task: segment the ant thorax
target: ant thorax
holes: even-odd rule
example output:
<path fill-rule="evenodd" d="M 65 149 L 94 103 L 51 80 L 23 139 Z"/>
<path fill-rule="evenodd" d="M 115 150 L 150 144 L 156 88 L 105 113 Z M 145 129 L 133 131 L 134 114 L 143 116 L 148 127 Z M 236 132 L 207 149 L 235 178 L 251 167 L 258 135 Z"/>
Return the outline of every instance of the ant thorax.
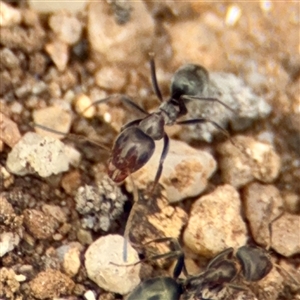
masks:
<path fill-rule="evenodd" d="M 153 113 L 149 115 L 140 122 L 138 126 L 144 133 L 148 135 L 154 140 L 159 140 L 163 138 L 164 132 L 164 128 L 166 117 L 163 116 L 161 112 L 156 112 L 158 113 Z"/>
<path fill-rule="evenodd" d="M 176 121 L 180 114 L 180 108 L 178 104 L 176 106 L 175 103 L 173 103 L 172 99 L 162 103 L 159 108 L 164 119 L 165 126 L 166 125 L 173 125 Z"/>

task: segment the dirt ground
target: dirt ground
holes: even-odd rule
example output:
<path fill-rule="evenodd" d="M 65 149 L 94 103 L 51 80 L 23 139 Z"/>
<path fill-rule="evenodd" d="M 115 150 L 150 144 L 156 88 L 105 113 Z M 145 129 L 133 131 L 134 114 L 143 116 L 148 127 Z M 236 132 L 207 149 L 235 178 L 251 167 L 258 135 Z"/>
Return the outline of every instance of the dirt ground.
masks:
<path fill-rule="evenodd" d="M 154 52 L 158 71 L 158 80 L 165 99 L 168 94 L 169 85 L 173 72 L 187 61 L 204 65 L 207 70 L 232 73 L 239 77 L 272 107 L 272 112 L 266 119 L 254 121 L 252 125 L 239 133 L 252 137 L 268 135 L 281 159 L 280 176 L 271 184 L 276 187 L 293 215 L 300 216 L 300 55 L 300 7 L 298 1 L 264 1 L 235 3 L 230 1 L 206 2 L 186 2 L 166 1 L 137 4 L 128 2 L 118 10 L 117 1 L 101 4 L 102 12 L 88 8 L 76 13 L 74 18 L 78 21 L 78 39 L 71 42 L 57 33 L 65 20 L 52 18 L 57 13 L 39 13 L 32 10 L 26 1 L 4 1 L 21 14 L 20 19 L 0 28 L 1 46 L 0 75 L 0 102 L 1 112 L 17 125 L 10 145 L 4 138 L 0 146 L 1 195 L 14 209 L 8 208 L 9 216 L 8 220 L 1 212 L 0 233 L 11 232 L 20 238 L 13 248 L 1 257 L 0 299 L 73 299 L 124 299 L 121 295 L 106 292 L 88 278 L 84 263 L 84 253 L 90 243 L 102 236 L 110 234 L 123 234 L 133 198 L 123 185 L 118 192 L 123 198 L 124 208 L 119 216 L 111 219 L 108 227 L 83 227 L 82 217 L 76 208 L 75 195 L 79 186 L 94 185 L 104 178 L 109 153 L 90 143 L 71 137 L 64 141 L 77 149 L 81 156 L 79 165 L 70 167 L 68 171 L 44 178 L 37 174 L 21 176 L 10 173 L 6 166 L 7 159 L 19 136 L 35 130 L 32 126 L 34 111 L 54 106 L 67 111 L 66 119 L 60 120 L 62 129 L 74 134 L 86 136 L 110 148 L 122 125 L 138 116 L 119 104 L 107 105 L 88 118 L 80 113 L 81 95 L 88 95 L 88 101 L 94 101 L 115 93 L 127 94 L 146 110 L 157 108 L 159 103 L 152 89 L 149 67 L 149 52 Z M 66 273 L 55 249 L 76 241 L 80 260 L 79 270 L 73 275 Z M 64 288 L 45 292 L 49 287 L 34 286 L 42 283 L 34 281 L 40 273 L 48 269 L 59 270 L 59 274 L 43 279 L 64 282 Z M 287 258 L 274 253 L 277 260 L 288 266 L 291 273 L 300 278 L 300 252 Z M 276 295 L 276 299 L 300 299 L 297 289 L 286 283 Z M 195 148 L 205 148 L 218 158 L 215 150 L 219 143 L 218 139 L 209 144 L 194 139 L 190 144 Z M 209 191 L 223 183 L 219 168 L 210 181 Z M 193 199 L 173 205 L 181 207 L 188 215 Z M 275 300 L 266 294 L 256 295 L 259 300 Z M 153 272 L 146 273 L 145 277 L 164 272 L 155 267 Z M 169 133 L 176 139 L 180 136 L 180 128 Z M 120 40 L 116 28 L 120 28 L 126 38 Z M 97 29 L 103 36 L 101 42 L 97 42 Z M 238 134 L 229 128 L 230 136 Z M 92 291 L 95 296 L 89 296 L 86 291 Z"/>

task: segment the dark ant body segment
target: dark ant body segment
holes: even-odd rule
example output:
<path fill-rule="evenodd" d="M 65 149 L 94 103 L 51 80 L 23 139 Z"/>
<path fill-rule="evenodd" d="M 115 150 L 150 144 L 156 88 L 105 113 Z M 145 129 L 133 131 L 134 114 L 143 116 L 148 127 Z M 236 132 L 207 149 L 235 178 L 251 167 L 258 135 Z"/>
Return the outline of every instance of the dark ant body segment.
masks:
<path fill-rule="evenodd" d="M 247 282 L 254 282 L 263 279 L 271 270 L 273 266 L 267 253 L 264 249 L 250 246 L 241 246 L 234 255 L 234 248 L 226 249 L 213 258 L 209 263 L 205 271 L 199 274 L 190 276 L 187 273 L 184 261 L 184 255 L 177 240 L 172 238 L 162 238 L 148 242 L 170 242 L 173 251 L 160 255 L 155 255 L 144 260 L 151 260 L 165 258 L 176 258 L 177 262 L 174 268 L 173 277 L 158 277 L 149 279 L 142 283 L 128 296 L 127 300 L 157 299 L 158 300 L 179 300 L 182 295 L 182 300 L 207 300 L 218 297 L 226 297 L 227 288 L 239 290 L 247 290 L 245 287 L 232 283 L 240 274 Z M 177 279 L 181 272 L 185 274 L 188 279 Z"/>
<path fill-rule="evenodd" d="M 224 129 L 214 121 L 204 118 L 181 121 L 177 121 L 179 117 L 186 115 L 188 111 L 186 107 L 185 101 L 192 100 L 205 100 L 218 102 L 231 110 L 227 105 L 217 99 L 211 98 L 203 98 L 200 96 L 208 83 L 208 73 L 203 67 L 195 65 L 189 64 L 182 67 L 174 74 L 171 85 L 171 96 L 167 101 L 163 101 L 161 92 L 157 82 L 154 59 L 152 53 L 150 61 L 151 76 L 153 88 L 161 104 L 156 112 L 149 114 L 130 99 L 124 95 L 120 95 L 120 100 L 134 108 L 145 115 L 145 118 L 134 120 L 126 124 L 122 129 L 113 146 L 109 163 L 108 172 L 110 177 L 116 182 L 122 182 L 130 174 L 138 170 L 147 163 L 153 154 L 155 147 L 154 141 L 163 139 L 164 144 L 153 185 L 153 189 L 158 184 L 163 168 L 163 164 L 169 149 L 169 138 L 165 131 L 164 126 L 170 126 L 175 124 L 186 125 L 209 122 L 220 130 L 227 136 L 229 136 L 226 130 Z M 95 102 L 91 105 L 97 105 L 106 102 L 116 96 L 112 96 Z"/>

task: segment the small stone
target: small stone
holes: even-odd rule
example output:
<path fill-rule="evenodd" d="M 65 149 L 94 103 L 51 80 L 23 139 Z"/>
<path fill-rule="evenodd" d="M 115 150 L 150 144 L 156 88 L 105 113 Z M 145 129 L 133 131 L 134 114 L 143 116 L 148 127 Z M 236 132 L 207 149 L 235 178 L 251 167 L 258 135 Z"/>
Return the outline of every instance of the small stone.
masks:
<path fill-rule="evenodd" d="M 226 141 L 219 146 L 217 150 L 221 154 L 220 167 L 224 182 L 228 183 L 237 188 L 239 188 L 256 179 L 265 183 L 271 183 L 278 177 L 281 167 L 281 161 L 271 144 L 259 142 L 251 137 L 238 135 L 233 138 L 233 143 L 230 141 Z"/>
<path fill-rule="evenodd" d="M 58 131 L 64 133 L 62 134 L 56 134 L 38 127 L 35 127 L 35 131 L 40 134 L 48 136 L 59 139 L 61 139 L 65 137 L 63 134 L 68 134 L 70 129 L 72 120 L 70 112 L 65 110 L 59 106 L 53 106 L 44 108 L 33 111 L 33 119 L 35 124 L 44 126 L 44 127 Z"/>
<path fill-rule="evenodd" d="M 105 66 L 107 67 L 103 67 L 95 73 L 95 81 L 98 86 L 105 89 L 117 91 L 121 91 L 121 89 L 125 87 L 126 81 L 126 77 L 124 73 L 121 68 L 119 68 L 116 66 Z"/>
<path fill-rule="evenodd" d="M 62 176 L 61 184 L 66 193 L 70 195 L 75 195 L 77 191 L 81 184 L 81 176 L 79 171 L 78 170 L 74 170 L 74 171 L 69 172 Z"/>
<path fill-rule="evenodd" d="M 67 217 L 66 214 L 60 206 L 54 205 L 44 204 L 42 207 L 42 211 L 47 215 L 51 216 L 56 219 L 59 223 L 64 223 L 67 221 Z"/>
<path fill-rule="evenodd" d="M 70 278 L 59 271 L 50 269 L 39 273 L 29 284 L 31 290 L 31 294 L 35 297 L 39 299 L 45 299 L 49 298 L 58 297 L 62 295 L 70 295 L 72 292 L 75 286 L 74 282 Z"/>
<path fill-rule="evenodd" d="M 205 190 L 209 179 L 216 169 L 216 163 L 212 155 L 204 151 L 196 150 L 181 141 L 170 140 L 170 144 L 169 151 L 164 162 L 162 174 L 159 182 L 165 190 L 166 196 L 170 203 L 177 202 L 189 197 L 193 197 L 198 195 Z M 144 167 L 132 174 L 133 180 L 138 189 L 145 189 L 149 183 L 154 180 L 158 167 L 163 145 L 163 140 L 156 142 L 156 148 L 154 154 Z M 131 181 L 127 178 L 127 186 L 131 187 Z"/>
<path fill-rule="evenodd" d="M 87 0 L 84 0 L 72 2 L 72 5 L 70 5 L 70 2 L 52 1 L 43 0 L 41 1 L 32 0 L 28 0 L 29 8 L 30 6 L 32 10 L 37 11 L 41 13 L 48 13 L 52 12 L 65 10 L 66 11 L 73 13 L 85 11 L 85 8 L 88 2 Z"/>
<path fill-rule="evenodd" d="M 80 258 L 81 252 L 83 249 L 82 245 L 77 242 L 74 242 L 69 244 L 61 246 L 62 247 L 57 248 L 57 250 L 58 256 L 62 262 L 63 267 L 66 274 L 72 277 L 76 275 L 78 272 L 81 265 L 81 261 Z"/>
<path fill-rule="evenodd" d="M 146 7 L 146 4 L 142 2 L 135 2 L 134 8 L 132 12 L 130 21 L 123 25 L 117 24 L 111 14 L 111 10 L 108 4 L 100 1 L 90 3 L 88 11 L 88 37 L 91 48 L 99 53 L 102 59 L 115 64 L 122 63 L 138 65 L 144 61 L 144 55 L 148 53 L 153 39 L 154 29 L 154 20 L 149 13 Z"/>
<path fill-rule="evenodd" d="M 79 242 L 83 245 L 88 245 L 92 244 L 93 240 L 91 233 L 92 232 L 83 229 L 79 229 L 77 232 L 77 237 Z"/>
<path fill-rule="evenodd" d="M 88 291 L 84 293 L 84 298 L 87 300 L 96 300 L 95 293 L 93 291 L 89 290 Z"/>
<path fill-rule="evenodd" d="M 128 293 L 134 289 L 140 282 L 139 273 L 141 266 L 140 264 L 135 265 L 131 265 L 139 260 L 138 253 L 129 245 L 127 245 L 127 262 L 123 262 L 124 238 L 118 235 L 108 235 L 100 238 L 90 245 L 85 254 L 85 265 L 89 279 L 95 282 L 97 285 L 105 290 L 123 295 Z"/>
<path fill-rule="evenodd" d="M 5 232 L 0 234 L 0 257 L 2 257 L 6 254 L 11 251 L 17 246 L 19 245 L 21 239 L 20 238 L 18 235 L 11 232 Z"/>
<path fill-rule="evenodd" d="M 155 192 L 149 197 L 145 191 L 141 191 L 139 194 L 139 199 L 135 200 L 134 205 L 131 210 L 130 215 L 127 222 L 125 231 L 128 230 L 129 234 L 129 240 L 139 245 L 143 245 L 152 240 L 159 238 L 170 238 L 179 239 L 182 229 L 187 222 L 188 216 L 184 210 L 178 206 L 171 205 L 168 200 L 162 194 L 157 191 Z M 145 252 L 152 256 L 153 253 L 160 254 L 164 254 L 170 251 L 167 243 L 151 243 L 150 246 L 145 247 Z M 164 260 L 162 261 L 157 261 L 157 264 L 161 266 L 167 262 Z"/>
<path fill-rule="evenodd" d="M 271 237 L 270 236 L 269 226 L 273 220 L 280 215 L 283 209 L 283 201 L 280 194 L 279 190 L 275 186 L 269 185 L 263 185 L 259 183 L 252 183 L 246 187 L 244 191 L 245 213 L 250 226 L 251 232 L 254 239 L 258 244 L 264 247 L 270 246 Z"/>
<path fill-rule="evenodd" d="M 278 253 L 286 257 L 289 257 L 300 253 L 300 241 L 299 237 L 300 215 L 293 215 L 288 213 L 284 213 L 282 217 L 273 222 L 271 227 L 272 233 L 272 248 Z"/>
<path fill-rule="evenodd" d="M 61 72 L 65 70 L 69 59 L 69 52 L 68 45 L 62 41 L 56 40 L 55 41 L 46 45 L 45 44 L 45 49 L 50 56 L 57 68 Z"/>
<path fill-rule="evenodd" d="M 105 175 L 103 179 L 98 183 L 97 187 L 87 185 L 79 188 L 75 197 L 76 206 L 76 210 L 83 216 L 81 220 L 82 226 L 84 228 L 92 229 L 95 231 L 103 230 L 104 231 L 108 231 L 113 222 L 123 211 L 123 206 L 127 198 L 122 192 L 120 188 L 110 179 Z"/>
<path fill-rule="evenodd" d="M 21 135 L 18 128 L 17 124 L 0 112 L 0 139 L 11 148 L 21 139 Z"/>
<path fill-rule="evenodd" d="M 213 257 L 225 249 L 230 247 L 237 248 L 246 244 L 247 238 L 247 233 L 246 226 L 240 214 L 241 208 L 241 201 L 238 193 L 235 188 L 229 185 L 224 185 L 217 188 L 210 194 L 200 197 L 193 205 L 191 211 L 189 220 L 183 236 L 184 243 L 195 253 L 208 257 Z"/>
<path fill-rule="evenodd" d="M 17 175 L 23 176 L 27 174 L 31 174 L 38 173 L 42 177 L 47 177 L 53 174 L 58 174 L 68 170 L 69 166 L 69 159 L 65 152 L 65 147 L 63 143 L 56 139 L 48 137 L 44 137 L 32 132 L 27 132 L 14 147 L 8 155 L 6 165 L 9 171 Z"/>
<path fill-rule="evenodd" d="M 47 239 L 53 236 L 53 235 L 58 227 L 58 222 L 51 216 L 47 215 L 40 211 L 33 209 L 27 209 L 23 211 L 24 219 L 24 224 L 31 234 L 37 239 Z"/>
<path fill-rule="evenodd" d="M 16 275 L 13 269 L 4 268 L 0 268 L 0 287 L 1 287 L 0 291 L 0 295 L 1 299 L 16 299 L 15 296 L 15 292 L 16 294 L 19 290 L 20 284 L 16 279 Z"/>
<path fill-rule="evenodd" d="M 20 24 L 22 17 L 19 9 L 14 8 L 3 1 L 1 1 L 0 4 L 1 7 L 0 12 L 0 26 L 3 27 L 8 27 Z"/>
<path fill-rule="evenodd" d="M 49 25 L 54 32 L 58 37 L 60 40 L 68 44 L 68 45 L 72 45 L 78 42 L 80 38 L 82 31 L 82 26 L 80 22 L 75 16 L 69 15 L 64 11 L 59 11 L 50 16 L 49 23 Z"/>
<path fill-rule="evenodd" d="M 92 118 L 95 114 L 96 109 L 94 105 L 92 105 L 92 103 L 91 98 L 84 94 L 81 94 L 77 96 L 75 100 L 75 108 L 76 112 L 82 115 L 86 118 Z"/>
<path fill-rule="evenodd" d="M 296 193 L 288 192 L 286 193 L 285 193 L 283 197 L 284 201 L 284 204 L 286 211 L 292 214 L 299 214 L 300 212 L 300 195 L 294 194 Z"/>
<path fill-rule="evenodd" d="M 19 67 L 20 63 L 18 58 L 9 48 L 5 48 L 0 50 L 0 60 L 1 66 L 2 66 L 9 69 L 15 69 Z"/>

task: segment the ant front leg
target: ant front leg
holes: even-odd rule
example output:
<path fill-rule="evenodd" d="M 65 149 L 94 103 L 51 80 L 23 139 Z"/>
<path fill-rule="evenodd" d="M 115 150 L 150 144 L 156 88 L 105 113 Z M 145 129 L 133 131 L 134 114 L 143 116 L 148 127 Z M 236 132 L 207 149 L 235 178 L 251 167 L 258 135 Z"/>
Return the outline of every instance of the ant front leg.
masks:
<path fill-rule="evenodd" d="M 145 115 L 146 115 L 150 114 L 142 108 L 125 95 L 115 94 L 103 99 L 98 100 L 94 102 L 86 108 L 84 110 L 82 113 L 83 114 L 91 107 L 95 105 L 97 105 L 105 103 L 117 98 L 121 101 L 125 103 L 127 105 L 133 108 L 141 113 Z"/>

